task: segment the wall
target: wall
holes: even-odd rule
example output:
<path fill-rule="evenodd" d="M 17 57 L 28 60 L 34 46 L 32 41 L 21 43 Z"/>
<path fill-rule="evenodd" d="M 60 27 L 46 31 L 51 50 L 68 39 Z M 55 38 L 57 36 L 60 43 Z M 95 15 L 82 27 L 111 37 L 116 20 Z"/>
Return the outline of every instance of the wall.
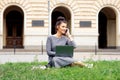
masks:
<path fill-rule="evenodd" d="M 74 37 L 75 41 L 77 44 L 77 45 L 81 47 L 94 46 L 95 44 L 98 45 L 98 14 L 101 9 L 106 6 L 114 8 L 117 14 L 115 15 L 120 15 L 117 11 L 120 11 L 120 5 L 119 7 L 120 0 L 50 0 L 50 11 L 51 13 L 53 9 L 58 6 L 63 6 L 67 7 L 70 11 L 72 15 L 71 14 L 72 21 L 71 19 L 72 29 L 72 34 Z M 0 0 L 0 37 L 0 49 L 2 49 L 3 45 L 6 45 L 2 43 L 4 42 L 5 43 L 3 40 L 3 27 L 4 27 L 2 22 L 3 18 L 3 16 L 2 18 L 5 9 L 11 5 L 16 5 L 20 7 L 23 10 L 24 14 L 24 47 L 27 48 L 38 48 L 41 46 L 41 42 L 42 40 L 44 45 L 46 44 L 46 40 L 48 35 L 50 31 L 49 27 L 51 27 L 51 25 L 49 25 L 49 20 L 47 19 L 51 16 L 48 16 L 48 0 Z M 44 20 L 44 26 L 36 27 L 32 27 L 32 20 Z M 81 22 L 79 21 L 91 21 L 92 23 L 91 27 L 86 28 L 80 27 L 79 23 Z M 120 34 L 120 30 L 117 31 L 119 32 L 116 35 L 118 36 L 116 45 L 119 46 L 120 46 L 120 40 L 119 36 Z M 118 22 L 116 23 L 118 23 L 116 26 L 118 30 L 119 29 L 120 29 L 119 26 L 120 23 Z M 110 44 L 113 45 L 113 43 Z M 109 40 L 111 40 L 110 38 Z"/>

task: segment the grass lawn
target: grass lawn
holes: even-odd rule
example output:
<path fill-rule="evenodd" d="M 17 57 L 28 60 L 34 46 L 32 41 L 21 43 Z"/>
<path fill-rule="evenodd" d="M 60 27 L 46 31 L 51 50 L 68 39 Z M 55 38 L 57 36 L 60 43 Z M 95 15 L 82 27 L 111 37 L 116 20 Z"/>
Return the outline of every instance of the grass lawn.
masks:
<path fill-rule="evenodd" d="M 32 70 L 33 65 L 34 66 L 38 66 L 40 64 L 46 64 L 46 62 L 41 63 L 37 62 L 29 63 L 11 63 L 1 64 L 0 67 L 0 80 L 120 80 L 120 61 L 98 61 L 96 62 L 92 62 L 94 65 L 94 67 L 90 69 L 86 68 L 82 68 L 75 66 L 77 67 L 67 67 L 58 69 L 54 68 L 49 69 L 45 70 L 37 69 Z"/>

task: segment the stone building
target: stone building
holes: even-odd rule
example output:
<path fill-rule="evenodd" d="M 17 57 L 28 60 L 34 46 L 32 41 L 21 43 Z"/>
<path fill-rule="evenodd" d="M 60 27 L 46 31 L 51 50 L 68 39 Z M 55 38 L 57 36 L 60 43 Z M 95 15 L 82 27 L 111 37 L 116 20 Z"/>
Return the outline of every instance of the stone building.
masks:
<path fill-rule="evenodd" d="M 98 48 L 115 48 L 120 46 L 120 0 L 0 0 L 0 49 L 11 48 L 15 47 L 19 48 L 28 49 L 38 49 L 42 46 L 40 45 L 45 45 L 46 43 L 47 36 L 55 33 L 55 29 L 54 27 L 56 20 L 57 16 L 64 16 L 68 22 L 68 26 L 72 35 L 73 35 L 74 39 L 77 44 L 78 48 L 94 48 L 95 44 Z"/>

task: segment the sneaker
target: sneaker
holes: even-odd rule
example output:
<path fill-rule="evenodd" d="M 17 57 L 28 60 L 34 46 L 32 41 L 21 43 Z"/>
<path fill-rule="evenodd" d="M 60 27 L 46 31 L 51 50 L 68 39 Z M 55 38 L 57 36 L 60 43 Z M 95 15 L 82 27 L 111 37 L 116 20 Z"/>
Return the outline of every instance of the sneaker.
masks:
<path fill-rule="evenodd" d="M 93 64 L 86 64 L 85 67 L 90 68 L 94 67 L 93 66 Z"/>
<path fill-rule="evenodd" d="M 43 70 L 47 69 L 47 67 L 45 66 L 41 66 L 40 64 L 39 68 Z"/>
<path fill-rule="evenodd" d="M 42 65 L 38 65 L 40 66 L 34 66 L 33 65 L 32 70 L 36 69 L 40 69 L 44 70 L 48 68 L 47 67 Z"/>

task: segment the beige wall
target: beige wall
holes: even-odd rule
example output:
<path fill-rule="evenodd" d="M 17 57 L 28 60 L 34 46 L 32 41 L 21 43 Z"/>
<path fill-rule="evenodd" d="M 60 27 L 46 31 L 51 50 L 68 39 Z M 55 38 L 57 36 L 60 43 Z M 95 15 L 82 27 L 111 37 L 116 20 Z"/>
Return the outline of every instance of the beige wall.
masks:
<path fill-rule="evenodd" d="M 96 44 L 98 45 L 98 14 L 101 9 L 105 7 L 109 7 L 113 8 L 116 13 L 116 14 L 119 18 L 120 9 L 120 0 L 50 0 L 50 15 L 48 15 L 48 0 L 0 0 L 0 36 L 1 34 L 0 39 L 2 40 L 0 43 L 1 48 L 2 50 L 2 46 L 6 44 L 5 43 L 3 35 L 5 35 L 4 30 L 3 31 L 4 27 L 2 20 L 3 20 L 3 14 L 6 8 L 12 5 L 15 5 L 19 7 L 23 10 L 24 14 L 24 47 L 27 48 L 31 46 L 37 46 L 39 47 L 41 43 L 40 42 L 40 41 L 44 41 L 44 46 L 46 41 L 46 40 L 49 30 L 52 30 L 51 29 L 51 25 L 50 17 L 52 12 L 55 8 L 59 6 L 63 6 L 67 8 L 71 12 L 71 16 L 72 20 L 71 21 L 71 25 L 72 35 L 74 35 L 74 38 L 78 46 L 92 46 Z M 31 25 L 32 20 L 44 20 L 45 24 L 43 27 L 32 27 L 32 23 Z M 82 21 L 92 21 L 92 26 L 89 28 L 83 28 L 79 26 L 79 22 Z M 108 35 L 109 41 L 109 45 L 115 45 L 115 42 L 117 46 L 120 46 L 119 38 L 116 39 L 118 39 L 117 41 L 113 42 L 111 36 L 115 36 L 115 33 L 111 33 L 109 34 Z M 119 21 L 120 21 L 118 17 L 116 28 L 119 29 L 120 29 L 118 24 L 120 24 Z M 120 35 L 120 30 L 118 30 L 117 37 Z M 110 30 L 114 30 L 115 31 L 114 29 L 110 29 Z M 49 21 L 48 19 L 49 17 Z M 113 26 L 115 26 L 114 24 Z M 50 29 L 49 28 L 50 26 Z"/>

